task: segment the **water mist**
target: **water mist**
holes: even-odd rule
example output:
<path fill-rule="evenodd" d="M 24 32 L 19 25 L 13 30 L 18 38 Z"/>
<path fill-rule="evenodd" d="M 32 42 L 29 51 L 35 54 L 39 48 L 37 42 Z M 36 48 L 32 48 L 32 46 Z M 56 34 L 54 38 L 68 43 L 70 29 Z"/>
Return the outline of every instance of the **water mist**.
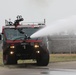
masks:
<path fill-rule="evenodd" d="M 75 34 L 76 30 L 76 15 L 72 15 L 74 16 L 71 16 L 67 18 L 58 20 L 54 22 L 49 25 L 48 25 L 42 29 L 38 31 L 31 35 L 31 38 L 35 38 L 45 36 L 51 35 L 51 36 L 55 34 L 57 34 L 63 32 L 68 32 L 66 33 L 74 32 Z"/>

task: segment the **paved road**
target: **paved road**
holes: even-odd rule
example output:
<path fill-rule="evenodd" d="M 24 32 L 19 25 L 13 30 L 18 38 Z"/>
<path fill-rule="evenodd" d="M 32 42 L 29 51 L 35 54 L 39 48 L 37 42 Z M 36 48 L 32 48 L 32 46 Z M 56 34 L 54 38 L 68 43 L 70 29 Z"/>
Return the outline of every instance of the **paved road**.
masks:
<path fill-rule="evenodd" d="M 47 67 L 37 66 L 34 64 L 22 64 L 16 65 L 12 66 L 14 65 L 7 66 L 1 65 L 0 68 L 0 75 L 76 75 L 76 61 L 74 62 L 66 62 L 54 63 L 50 63 Z"/>

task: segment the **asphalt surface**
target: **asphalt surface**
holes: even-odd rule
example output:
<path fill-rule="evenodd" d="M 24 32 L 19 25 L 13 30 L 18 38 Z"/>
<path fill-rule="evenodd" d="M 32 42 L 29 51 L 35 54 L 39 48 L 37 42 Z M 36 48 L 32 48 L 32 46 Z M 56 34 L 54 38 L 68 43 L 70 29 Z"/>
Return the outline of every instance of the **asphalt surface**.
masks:
<path fill-rule="evenodd" d="M 3 66 L 5 65 L 0 65 L 0 75 L 76 75 L 76 61 L 72 61 L 74 62 L 65 62 L 53 63 L 49 63 L 49 65 L 47 66 L 42 67 L 44 66 L 36 66 L 36 64 L 23 64 L 15 65 L 11 65 Z"/>

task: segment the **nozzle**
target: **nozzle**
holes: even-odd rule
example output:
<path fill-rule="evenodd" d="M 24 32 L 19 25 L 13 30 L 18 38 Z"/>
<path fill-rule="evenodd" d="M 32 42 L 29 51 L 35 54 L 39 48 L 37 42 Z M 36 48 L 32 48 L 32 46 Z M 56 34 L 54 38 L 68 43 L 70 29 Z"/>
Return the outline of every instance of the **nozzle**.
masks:
<path fill-rule="evenodd" d="M 15 18 L 17 18 L 17 20 L 15 20 L 14 24 L 15 26 L 19 25 L 20 21 L 23 21 L 24 20 L 21 15 L 19 15 Z"/>
<path fill-rule="evenodd" d="M 29 39 L 31 39 L 30 35 L 28 38 Z"/>

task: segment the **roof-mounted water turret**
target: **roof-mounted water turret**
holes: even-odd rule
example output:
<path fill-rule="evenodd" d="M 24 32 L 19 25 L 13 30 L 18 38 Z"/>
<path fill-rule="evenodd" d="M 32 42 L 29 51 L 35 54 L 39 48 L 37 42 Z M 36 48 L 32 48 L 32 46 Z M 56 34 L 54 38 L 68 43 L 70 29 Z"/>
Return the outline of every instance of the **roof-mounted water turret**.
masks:
<path fill-rule="evenodd" d="M 20 22 L 24 20 L 21 15 L 19 15 L 15 18 L 17 18 L 14 22 L 14 24 L 11 20 L 10 18 L 9 21 L 5 20 L 5 25 L 8 26 L 12 26 L 12 25 L 16 26 L 20 25 Z"/>
<path fill-rule="evenodd" d="M 19 23 L 24 20 L 21 15 L 19 15 L 15 18 L 17 18 L 17 21 L 16 19 L 13 25 L 17 26 L 20 25 Z"/>

